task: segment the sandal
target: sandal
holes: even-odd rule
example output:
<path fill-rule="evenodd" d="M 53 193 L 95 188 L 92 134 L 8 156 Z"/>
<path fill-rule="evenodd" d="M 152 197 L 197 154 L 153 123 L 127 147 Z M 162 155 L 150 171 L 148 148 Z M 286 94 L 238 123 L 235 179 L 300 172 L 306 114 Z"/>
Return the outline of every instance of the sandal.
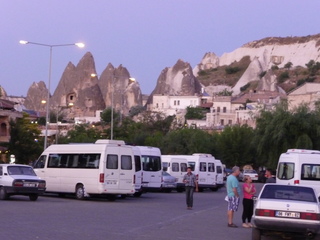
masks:
<path fill-rule="evenodd" d="M 237 228 L 238 226 L 232 223 L 233 224 L 228 224 L 228 227 Z"/>

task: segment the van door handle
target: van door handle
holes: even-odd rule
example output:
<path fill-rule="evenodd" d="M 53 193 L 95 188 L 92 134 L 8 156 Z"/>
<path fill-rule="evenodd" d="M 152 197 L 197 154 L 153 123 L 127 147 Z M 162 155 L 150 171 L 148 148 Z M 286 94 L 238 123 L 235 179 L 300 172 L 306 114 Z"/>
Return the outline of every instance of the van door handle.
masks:
<path fill-rule="evenodd" d="M 151 175 L 151 177 L 155 177 L 155 175 Z"/>
<path fill-rule="evenodd" d="M 120 173 L 120 175 L 126 175 L 124 173 Z"/>

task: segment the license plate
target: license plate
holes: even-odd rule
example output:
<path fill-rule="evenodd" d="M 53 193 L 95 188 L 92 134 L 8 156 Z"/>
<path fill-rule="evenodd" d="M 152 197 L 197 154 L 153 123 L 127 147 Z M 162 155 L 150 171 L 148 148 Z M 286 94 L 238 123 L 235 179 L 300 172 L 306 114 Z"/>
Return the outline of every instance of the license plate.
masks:
<path fill-rule="evenodd" d="M 294 212 L 278 211 L 276 211 L 275 214 L 276 217 L 280 217 L 291 218 L 300 218 L 300 213 Z"/>
<path fill-rule="evenodd" d="M 37 187 L 37 184 L 35 183 L 24 183 L 24 185 L 22 186 L 27 187 Z"/>

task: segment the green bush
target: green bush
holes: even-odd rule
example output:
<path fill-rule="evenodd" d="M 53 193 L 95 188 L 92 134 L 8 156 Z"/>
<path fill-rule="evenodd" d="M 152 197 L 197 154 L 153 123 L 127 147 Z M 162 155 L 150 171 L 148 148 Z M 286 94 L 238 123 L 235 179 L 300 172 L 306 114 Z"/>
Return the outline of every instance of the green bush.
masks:
<path fill-rule="evenodd" d="M 289 78 L 289 72 L 285 71 L 286 72 L 282 72 L 278 78 L 278 82 L 281 83 L 282 83 L 287 79 Z"/>
<path fill-rule="evenodd" d="M 225 70 L 227 74 L 233 74 L 241 70 L 240 69 L 239 67 L 226 67 L 226 69 Z"/>
<path fill-rule="evenodd" d="M 249 88 L 250 87 L 250 83 L 247 84 L 240 88 L 241 93 L 242 92 Z"/>

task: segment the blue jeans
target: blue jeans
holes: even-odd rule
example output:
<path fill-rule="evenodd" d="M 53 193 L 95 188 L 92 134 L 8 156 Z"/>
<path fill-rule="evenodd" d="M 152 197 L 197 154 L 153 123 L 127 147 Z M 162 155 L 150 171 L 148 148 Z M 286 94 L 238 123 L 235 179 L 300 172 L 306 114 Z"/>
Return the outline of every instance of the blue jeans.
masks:
<path fill-rule="evenodd" d="M 186 186 L 185 188 L 186 194 L 186 201 L 187 207 L 193 207 L 193 199 L 194 187 L 190 186 Z"/>

